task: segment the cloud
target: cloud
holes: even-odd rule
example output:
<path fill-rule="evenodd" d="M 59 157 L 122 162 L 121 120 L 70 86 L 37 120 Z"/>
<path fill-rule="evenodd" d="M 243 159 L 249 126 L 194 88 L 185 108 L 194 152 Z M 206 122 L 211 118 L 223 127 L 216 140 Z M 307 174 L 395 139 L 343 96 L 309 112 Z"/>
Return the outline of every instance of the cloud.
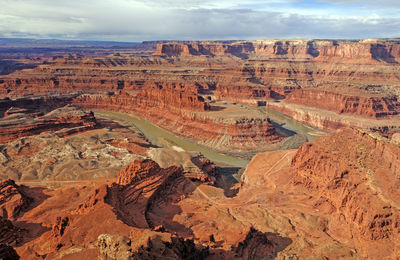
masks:
<path fill-rule="evenodd" d="M 382 1 L 372 0 L 319 0 L 319 2 L 324 2 L 341 5 L 359 5 L 365 7 L 371 7 L 380 9 L 391 8 L 400 8 L 400 1 L 396 0 L 386 0 Z"/>
<path fill-rule="evenodd" d="M 67 1 L 55 0 L 0 0 L 2 7 L 0 11 L 0 35 L 8 37 L 16 36 L 68 38 L 91 40 L 117 40 L 132 41 L 170 39 L 192 40 L 219 39 L 254 39 L 277 38 L 354 38 L 389 37 L 399 37 L 400 19 L 394 16 L 384 16 L 370 12 L 364 15 L 343 15 L 343 13 L 334 13 L 330 15 L 311 9 L 306 12 L 296 12 L 295 4 L 302 0 L 239 0 L 235 1 L 225 0 L 218 1 L 204 0 L 96 0 L 71 0 Z M 271 7 L 285 4 L 292 6 L 291 12 Z M 253 6 L 264 5 L 261 9 Z M 323 0 L 333 2 L 340 1 Z M 354 2 L 358 0 L 349 0 Z"/>

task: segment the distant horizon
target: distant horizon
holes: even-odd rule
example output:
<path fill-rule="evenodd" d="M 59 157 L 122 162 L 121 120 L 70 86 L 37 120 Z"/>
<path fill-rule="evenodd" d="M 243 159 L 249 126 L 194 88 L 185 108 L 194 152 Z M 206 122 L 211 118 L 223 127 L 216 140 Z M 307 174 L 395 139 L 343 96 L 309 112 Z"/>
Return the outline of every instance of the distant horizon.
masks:
<path fill-rule="evenodd" d="M 148 42 L 237 42 L 244 41 L 242 42 L 249 41 L 281 41 L 279 40 L 296 41 L 306 40 L 315 41 L 325 41 L 323 40 L 331 41 L 329 40 L 336 41 L 360 41 L 373 39 L 380 40 L 400 40 L 400 37 L 382 38 L 357 38 L 351 39 L 329 38 L 274 38 L 252 39 L 223 39 L 187 40 L 174 39 L 168 40 L 169 39 L 157 40 L 150 40 L 134 41 L 112 40 L 96 40 L 74 39 L 68 39 L 46 38 L 32 38 L 4 37 L 0 37 L 0 42 L 1 40 L 36 41 L 48 41 L 71 42 L 87 42 L 110 43 L 133 44 L 140 44 Z"/>
<path fill-rule="evenodd" d="M 99 41 L 135 42 L 179 39 L 183 41 L 244 39 L 248 40 L 267 39 L 344 39 L 394 38 L 399 37 L 400 19 L 400 1 L 396 0 L 377 1 L 373 0 L 221 0 L 217 1 L 205 0 L 71 0 L 67 1 L 55 0 L 2 0 L 0 12 L 0 38 L 22 38 Z"/>

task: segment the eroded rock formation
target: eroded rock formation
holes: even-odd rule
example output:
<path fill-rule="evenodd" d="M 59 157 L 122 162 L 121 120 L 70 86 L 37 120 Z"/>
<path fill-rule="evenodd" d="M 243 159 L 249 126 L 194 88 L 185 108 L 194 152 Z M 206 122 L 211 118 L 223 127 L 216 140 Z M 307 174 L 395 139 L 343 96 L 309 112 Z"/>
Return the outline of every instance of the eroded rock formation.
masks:
<path fill-rule="evenodd" d="M 27 209 L 29 205 L 32 201 L 32 198 L 28 197 L 24 192 L 22 188 L 15 184 L 14 180 L 8 179 L 0 182 L 0 209 L 3 218 L 8 219 L 8 218 L 13 219 L 17 217 L 23 210 Z"/>
<path fill-rule="evenodd" d="M 379 254 L 388 256 L 398 247 L 399 233 L 400 208 L 397 202 L 400 195 L 395 187 L 399 184 L 398 174 L 400 170 L 400 146 L 388 143 L 377 136 L 356 130 L 345 130 L 328 137 L 323 138 L 314 143 L 305 144 L 298 151 L 292 162 L 296 170 L 293 176 L 293 184 L 305 186 L 315 197 L 315 206 L 329 213 L 333 219 L 328 232 L 335 232 L 335 225 L 346 225 L 347 232 L 340 235 L 354 240 L 357 246 L 363 253 L 365 257 L 375 257 Z M 379 253 L 373 245 L 375 241 L 379 248 Z"/>
<path fill-rule="evenodd" d="M 158 259 L 162 258 L 167 259 L 203 259 L 209 255 L 209 252 L 208 248 L 199 248 L 195 246 L 193 240 L 180 238 L 167 233 L 159 233 L 147 230 L 136 230 L 131 233 L 131 238 L 123 236 L 103 234 L 98 237 L 98 241 L 99 259 Z"/>
<path fill-rule="evenodd" d="M 36 135 L 45 132 L 57 132 L 58 136 L 62 136 L 93 129 L 96 124 L 96 120 L 92 112 L 84 112 L 74 107 L 67 106 L 62 108 L 59 108 L 43 115 L 43 113 L 27 113 L 29 114 L 22 113 L 10 113 L 10 108 L 6 112 L 6 117 L 0 119 L 0 126 L 1 130 L 0 135 L 0 143 L 6 143 L 20 138 L 24 136 Z M 65 129 L 62 131 L 58 130 Z M 25 111 L 17 111 L 21 112 Z"/>
<path fill-rule="evenodd" d="M 230 55 L 243 58 L 251 56 L 255 57 L 272 58 L 284 58 L 293 57 L 307 59 L 330 60 L 333 58 L 338 58 L 348 60 L 356 60 L 368 63 L 376 61 L 396 62 L 400 55 L 400 49 L 398 41 L 372 40 L 350 41 L 310 40 L 289 40 L 285 41 L 275 40 L 270 40 L 235 42 L 229 44 L 217 42 L 194 42 L 186 43 L 178 42 L 158 43 L 156 51 L 153 55 L 182 57 L 199 56 L 228 56 Z"/>
<path fill-rule="evenodd" d="M 274 127 L 267 118 L 258 116 L 257 118 L 242 116 L 238 118 L 225 118 L 223 111 L 216 115 L 197 111 L 195 110 L 200 107 L 204 110 L 209 107 L 208 103 L 201 100 L 192 105 L 190 110 L 182 109 L 171 104 L 165 107 L 163 102 L 159 103 L 156 99 L 149 98 L 143 99 L 123 93 L 121 94 L 106 96 L 83 96 L 74 100 L 74 104 L 87 108 L 93 108 L 127 112 L 133 113 L 150 120 L 157 125 L 162 127 L 178 135 L 191 139 L 208 146 L 223 150 L 232 150 L 245 151 L 259 149 L 272 143 L 281 141 L 283 137 L 277 133 Z M 178 93 L 178 100 L 182 99 L 186 100 L 190 103 L 197 99 L 195 95 L 188 98 Z M 180 102 L 174 101 L 179 106 Z"/>
<path fill-rule="evenodd" d="M 325 110 L 333 111 L 339 114 L 350 114 L 371 117 L 382 117 L 390 115 L 397 115 L 400 111 L 400 103 L 396 96 L 378 97 L 364 97 L 347 95 L 325 91 L 313 90 L 296 90 L 287 95 L 285 102 L 297 104 L 306 104 L 309 106 Z"/>

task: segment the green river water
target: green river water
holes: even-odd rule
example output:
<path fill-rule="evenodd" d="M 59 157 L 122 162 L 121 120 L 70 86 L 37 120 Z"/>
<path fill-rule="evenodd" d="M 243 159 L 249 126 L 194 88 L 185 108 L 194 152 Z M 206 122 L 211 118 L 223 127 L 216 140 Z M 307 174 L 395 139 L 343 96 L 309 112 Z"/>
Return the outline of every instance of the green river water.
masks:
<path fill-rule="evenodd" d="M 101 117 L 122 123 L 124 126 L 136 128 L 146 137 L 148 141 L 155 145 L 163 147 L 166 142 L 181 148 L 187 151 L 199 152 L 212 161 L 229 166 L 242 168 L 246 166 L 250 161 L 233 155 L 224 154 L 209 148 L 173 134 L 151 123 L 150 121 L 128 114 L 116 112 L 100 110 L 94 110 L 95 115 Z M 316 137 L 320 136 L 322 132 L 299 122 L 281 113 L 263 108 L 259 110 L 272 120 L 273 120 L 281 132 L 291 133 L 293 136 L 289 137 L 288 140 L 294 139 L 300 136 L 304 138 L 299 142 L 293 145 L 282 146 L 277 149 L 287 149 L 296 148 L 303 142 L 308 140 L 313 141 Z M 293 131 L 297 133 L 293 135 Z"/>

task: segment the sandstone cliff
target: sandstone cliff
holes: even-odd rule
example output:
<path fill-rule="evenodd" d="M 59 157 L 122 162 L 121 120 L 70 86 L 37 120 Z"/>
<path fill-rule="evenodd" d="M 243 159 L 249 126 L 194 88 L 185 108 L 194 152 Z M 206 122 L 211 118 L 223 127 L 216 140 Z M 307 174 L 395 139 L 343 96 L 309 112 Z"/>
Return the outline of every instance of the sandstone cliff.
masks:
<path fill-rule="evenodd" d="M 199 42 L 185 43 L 177 42 L 161 43 L 157 45 L 156 52 L 152 55 L 171 56 L 199 56 L 203 55 L 208 56 L 228 56 L 230 55 L 245 58 L 252 56 L 267 58 L 286 58 L 307 59 L 328 60 L 334 58 L 338 58 L 348 60 L 357 60 L 357 62 L 369 63 L 377 61 L 396 62 L 400 57 L 400 45 L 398 41 L 385 41 L 373 40 L 351 41 L 312 40 L 311 40 L 265 40 L 261 41 L 246 41 L 227 44 L 216 42 Z"/>
<path fill-rule="evenodd" d="M 376 97 L 370 97 L 354 96 L 318 90 L 306 89 L 308 90 L 296 90 L 287 95 L 285 102 L 297 104 L 307 104 L 307 106 L 314 107 L 325 110 L 329 110 L 340 114 L 344 113 L 370 117 L 382 117 L 390 115 L 397 115 L 400 111 L 400 103 L 396 96 Z"/>
<path fill-rule="evenodd" d="M 32 198 L 28 197 L 24 192 L 21 187 L 15 184 L 14 180 L 8 179 L 0 182 L 0 210 L 2 213 L 2 217 L 6 219 L 15 219 L 23 211 L 28 208 L 28 207 L 32 201 Z"/>
<path fill-rule="evenodd" d="M 344 130 L 328 137 L 322 138 L 315 143 L 309 143 L 302 146 L 293 159 L 292 164 L 295 169 L 292 183 L 306 187 L 314 197 L 315 207 L 331 215 L 332 219 L 327 232 L 341 239 L 353 239 L 357 247 L 365 257 L 375 258 L 379 255 L 388 257 L 396 254 L 399 240 L 399 231 L 400 209 L 397 202 L 400 197 L 399 193 L 395 187 L 399 184 L 398 174 L 400 170 L 400 148 L 368 133 L 361 132 L 357 130 Z M 344 228 L 335 225 L 346 225 L 346 232 L 340 233 Z"/>
<path fill-rule="evenodd" d="M 249 118 L 245 116 L 238 118 L 225 118 L 221 116 L 210 116 L 206 113 L 200 113 L 200 111 L 208 111 L 209 107 L 208 103 L 199 98 L 193 94 L 188 95 L 177 92 L 173 92 L 176 99 L 173 103 L 164 101 L 166 95 L 162 95 L 163 91 L 155 89 L 151 94 L 142 94 L 151 92 L 144 91 L 135 96 L 131 96 L 125 93 L 108 96 L 90 95 L 79 97 L 73 101 L 74 104 L 86 108 L 106 109 L 115 111 L 132 113 L 138 115 L 151 121 L 155 124 L 168 130 L 176 134 L 190 139 L 208 146 L 227 151 L 234 149 L 238 151 L 247 151 L 261 148 L 272 143 L 281 141 L 284 138 L 279 134 L 271 123 L 267 118 Z"/>

